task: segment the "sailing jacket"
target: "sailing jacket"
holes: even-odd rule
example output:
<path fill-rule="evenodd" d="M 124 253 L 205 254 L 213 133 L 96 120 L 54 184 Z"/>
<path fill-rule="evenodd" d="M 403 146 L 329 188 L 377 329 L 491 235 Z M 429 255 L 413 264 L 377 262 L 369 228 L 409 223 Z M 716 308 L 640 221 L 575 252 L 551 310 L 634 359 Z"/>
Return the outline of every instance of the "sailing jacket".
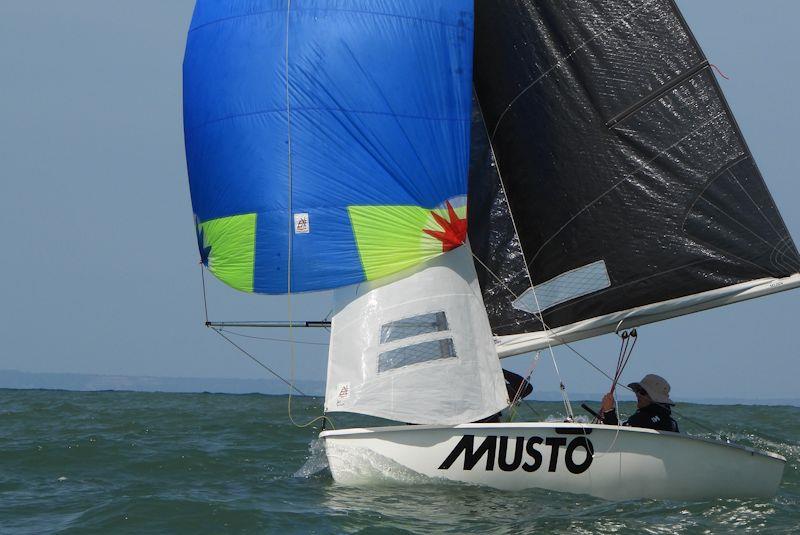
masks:
<path fill-rule="evenodd" d="M 622 425 L 627 426 L 647 428 L 662 431 L 666 431 L 679 432 L 678 424 L 671 416 L 670 406 L 652 403 L 644 408 L 639 409 L 625 421 Z M 615 409 L 602 414 L 602 423 L 610 425 L 619 425 L 619 421 Z"/>

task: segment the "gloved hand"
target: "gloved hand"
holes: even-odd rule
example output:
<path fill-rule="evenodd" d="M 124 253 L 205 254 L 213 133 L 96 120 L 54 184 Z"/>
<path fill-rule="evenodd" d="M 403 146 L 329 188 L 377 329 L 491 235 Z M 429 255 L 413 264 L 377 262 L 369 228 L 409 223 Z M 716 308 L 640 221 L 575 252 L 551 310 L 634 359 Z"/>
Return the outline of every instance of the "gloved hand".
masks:
<path fill-rule="evenodd" d="M 614 408 L 615 404 L 613 395 L 610 391 L 609 393 L 605 394 L 602 399 L 600 411 L 603 413 L 608 412 Z"/>

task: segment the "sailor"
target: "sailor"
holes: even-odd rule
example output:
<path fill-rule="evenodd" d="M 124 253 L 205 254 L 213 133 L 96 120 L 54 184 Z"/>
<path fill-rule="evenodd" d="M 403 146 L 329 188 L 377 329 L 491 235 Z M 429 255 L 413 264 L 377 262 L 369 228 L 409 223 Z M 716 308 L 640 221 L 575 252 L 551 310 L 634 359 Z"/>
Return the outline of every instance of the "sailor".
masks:
<path fill-rule="evenodd" d="M 520 401 L 532 393 L 533 388 L 529 381 L 515 373 L 504 369 L 502 370 L 507 391 L 508 398 L 512 403 Z M 473 423 L 499 423 L 501 420 L 501 412 L 498 413 Z"/>
<path fill-rule="evenodd" d="M 637 411 L 621 425 L 648 428 L 663 431 L 679 432 L 678 425 L 671 415 L 671 407 L 675 403 L 669 398 L 670 384 L 663 378 L 654 374 L 648 374 L 640 381 L 628 385 L 636 395 L 637 401 Z M 608 393 L 603 397 L 600 414 L 602 423 L 613 425 L 620 425 L 614 406 L 613 393 Z"/>
<path fill-rule="evenodd" d="M 503 373 L 509 400 L 513 402 L 516 401 L 520 401 L 532 393 L 533 389 L 532 385 L 523 377 L 513 372 L 503 369 Z"/>

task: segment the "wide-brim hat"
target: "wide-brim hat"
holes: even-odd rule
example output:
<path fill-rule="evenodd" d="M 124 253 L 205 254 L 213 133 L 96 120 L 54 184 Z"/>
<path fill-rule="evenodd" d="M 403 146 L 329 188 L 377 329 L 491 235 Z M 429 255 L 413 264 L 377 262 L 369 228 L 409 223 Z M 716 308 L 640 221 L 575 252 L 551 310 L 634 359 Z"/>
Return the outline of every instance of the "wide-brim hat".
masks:
<path fill-rule="evenodd" d="M 670 388 L 669 383 L 663 378 L 654 374 L 648 374 L 643 379 L 638 382 L 630 383 L 627 387 L 634 389 L 637 387 L 643 389 L 654 402 L 663 404 L 674 405 L 675 403 L 669 398 Z"/>

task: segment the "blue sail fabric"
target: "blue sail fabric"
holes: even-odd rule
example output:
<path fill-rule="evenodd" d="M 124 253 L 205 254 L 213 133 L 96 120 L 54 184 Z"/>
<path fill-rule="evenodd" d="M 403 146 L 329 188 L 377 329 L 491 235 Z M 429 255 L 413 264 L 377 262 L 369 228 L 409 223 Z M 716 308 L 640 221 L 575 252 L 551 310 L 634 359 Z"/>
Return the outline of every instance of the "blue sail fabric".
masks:
<path fill-rule="evenodd" d="M 466 235 L 466 189 L 469 153 L 472 65 L 473 0 L 198 0 L 188 37 L 184 65 L 184 122 L 187 164 L 201 257 L 215 275 L 237 289 L 262 293 L 285 293 L 291 264 L 291 292 L 321 290 L 386 276 L 460 245 Z"/>

